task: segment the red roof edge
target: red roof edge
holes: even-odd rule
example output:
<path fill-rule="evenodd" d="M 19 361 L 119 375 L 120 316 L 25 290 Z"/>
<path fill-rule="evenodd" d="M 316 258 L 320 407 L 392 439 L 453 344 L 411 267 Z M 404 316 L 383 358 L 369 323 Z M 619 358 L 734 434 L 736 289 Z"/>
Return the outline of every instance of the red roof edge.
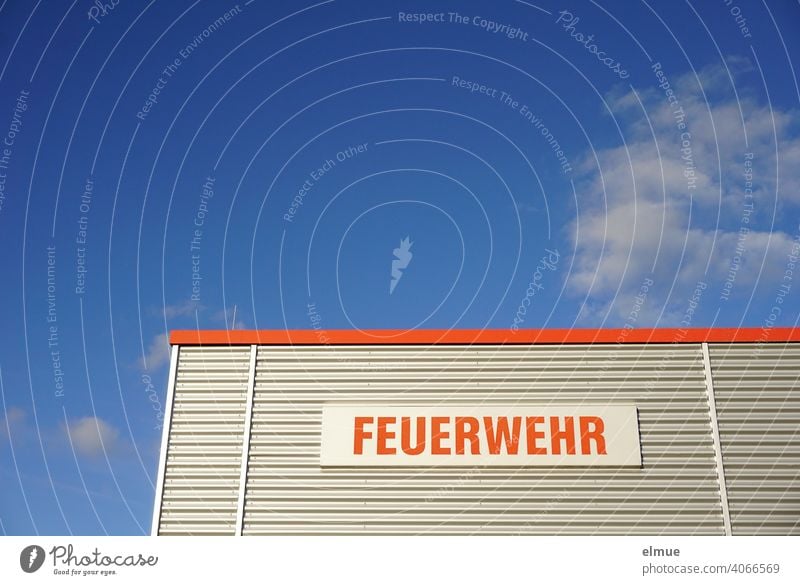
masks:
<path fill-rule="evenodd" d="M 623 328 L 614 329 L 528 329 L 513 331 L 509 329 L 396 330 L 173 330 L 170 335 L 170 344 L 175 345 L 340 345 L 430 345 L 517 344 L 521 345 L 540 344 L 610 344 L 633 343 L 697 343 L 701 342 L 750 343 L 800 342 L 800 328 L 657 328 L 643 329 Z"/>

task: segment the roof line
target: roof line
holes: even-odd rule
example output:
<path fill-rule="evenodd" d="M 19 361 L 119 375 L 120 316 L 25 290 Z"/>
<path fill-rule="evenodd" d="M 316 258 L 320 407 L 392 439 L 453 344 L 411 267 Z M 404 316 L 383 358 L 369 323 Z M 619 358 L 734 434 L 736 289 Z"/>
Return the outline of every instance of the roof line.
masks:
<path fill-rule="evenodd" d="M 635 343 L 696 343 L 707 342 L 730 343 L 753 343 L 800 342 L 800 328 L 680 328 L 564 329 L 461 329 L 439 330 L 328 330 L 320 329 L 298 330 L 173 330 L 170 335 L 170 344 L 175 345 L 308 345 L 314 346 L 339 345 L 493 345 L 499 344 L 522 345 L 545 344 L 612 344 Z"/>

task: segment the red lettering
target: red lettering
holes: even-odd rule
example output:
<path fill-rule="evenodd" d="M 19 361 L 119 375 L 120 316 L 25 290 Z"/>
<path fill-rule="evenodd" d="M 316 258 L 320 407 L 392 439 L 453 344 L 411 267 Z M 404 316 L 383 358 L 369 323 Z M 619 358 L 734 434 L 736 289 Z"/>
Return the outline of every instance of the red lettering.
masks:
<path fill-rule="evenodd" d="M 481 423 L 485 429 L 486 443 L 489 454 L 496 455 L 519 455 L 523 416 L 485 416 L 481 418 L 468 416 L 400 417 L 374 417 L 356 416 L 354 420 L 353 455 L 364 455 L 364 442 L 371 439 L 376 439 L 376 455 L 394 455 L 401 451 L 407 455 L 420 455 L 428 452 L 433 455 L 481 455 Z M 598 416 L 549 416 L 528 416 L 524 418 L 528 455 L 575 455 L 578 436 L 580 440 L 580 453 L 584 455 L 607 455 L 604 420 Z M 542 427 L 547 423 L 549 418 L 549 437 Z M 428 451 L 428 422 L 430 426 L 430 446 Z M 395 445 L 399 433 L 400 449 Z M 395 429 L 399 421 L 401 427 L 399 432 Z M 371 429 L 371 425 L 377 425 L 377 430 Z M 448 428 L 454 423 L 454 431 Z M 448 443 L 452 436 L 453 444 Z"/>
<path fill-rule="evenodd" d="M 401 422 L 401 443 L 402 451 L 408 455 L 418 455 L 424 452 L 425 446 L 425 432 L 426 424 L 425 417 L 417 417 L 416 430 L 416 444 L 413 448 L 410 444 L 411 432 L 411 421 L 410 417 L 402 417 Z"/>
<path fill-rule="evenodd" d="M 378 427 L 377 438 L 377 449 L 376 451 L 378 455 L 392 455 L 396 453 L 396 447 L 386 447 L 387 440 L 394 439 L 395 437 L 395 432 L 386 430 L 388 425 L 393 425 L 397 422 L 395 417 L 378 417 L 377 422 Z"/>
<path fill-rule="evenodd" d="M 527 441 L 527 453 L 533 455 L 546 455 L 547 451 L 545 447 L 537 447 L 537 439 L 543 439 L 546 434 L 542 431 L 536 431 L 536 425 L 544 423 L 544 417 L 526 417 Z"/>
<path fill-rule="evenodd" d="M 476 455 L 480 455 L 480 445 L 478 435 L 480 424 L 478 419 L 473 417 L 456 417 L 455 422 L 455 450 L 456 454 L 463 455 L 465 452 L 465 441 L 470 440 L 470 446 L 471 454 Z M 465 428 L 469 426 L 469 431 Z"/>
<path fill-rule="evenodd" d="M 489 453 L 495 455 L 500 454 L 501 444 L 505 443 L 507 454 L 514 455 L 518 453 L 519 445 L 519 437 L 521 425 L 521 417 L 513 417 L 512 430 L 509 429 L 508 421 L 508 417 L 498 417 L 497 424 L 497 431 L 493 431 L 493 418 L 488 416 L 484 418 Z"/>
<path fill-rule="evenodd" d="M 561 454 L 561 441 L 566 441 L 566 449 L 568 454 L 575 455 L 575 444 L 574 421 L 574 417 L 564 417 L 565 428 L 562 432 L 559 427 L 559 417 L 550 417 L 551 453 L 556 455 Z"/>
<path fill-rule="evenodd" d="M 583 455 L 591 454 L 591 448 L 590 441 L 594 440 L 597 448 L 597 454 L 606 455 L 606 444 L 603 436 L 604 426 L 604 422 L 602 418 L 593 416 L 582 416 L 578 418 L 581 438 L 581 450 Z M 590 425 L 592 425 L 592 430 L 588 430 Z"/>
<path fill-rule="evenodd" d="M 359 455 L 363 454 L 363 443 L 365 439 L 372 438 L 372 433 L 364 430 L 364 424 L 373 424 L 374 418 L 372 417 L 355 417 L 354 440 L 354 454 Z"/>
<path fill-rule="evenodd" d="M 441 429 L 441 425 L 449 423 L 451 417 L 431 417 L 431 435 L 432 439 L 431 444 L 431 455 L 449 455 L 452 450 L 448 447 L 442 447 L 441 440 L 449 438 L 449 432 L 443 431 Z"/>

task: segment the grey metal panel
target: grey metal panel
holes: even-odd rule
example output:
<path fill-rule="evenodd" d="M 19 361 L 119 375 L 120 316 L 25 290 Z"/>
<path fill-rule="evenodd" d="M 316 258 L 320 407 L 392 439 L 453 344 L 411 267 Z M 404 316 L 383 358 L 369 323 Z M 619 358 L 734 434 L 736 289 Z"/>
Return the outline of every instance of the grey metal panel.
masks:
<path fill-rule="evenodd" d="M 159 464 L 154 502 L 154 509 L 151 524 L 151 535 L 157 536 L 159 532 L 165 476 L 167 451 L 174 399 L 174 393 L 177 370 L 177 366 L 180 347 L 173 345 L 170 349 L 170 367 L 168 377 L 168 384 L 165 405 L 166 403 L 166 407 L 163 420 L 162 439 L 160 451 Z"/>
<path fill-rule="evenodd" d="M 630 345 L 618 346 L 413 346 L 259 347 L 243 534 L 377 534 L 383 533 L 492 534 L 723 534 L 723 524 L 700 345 Z M 585 402 L 638 404 L 644 467 L 620 469 L 598 468 L 364 468 L 322 469 L 319 465 L 321 404 L 340 401 L 428 404 L 466 402 L 496 404 L 521 401 L 546 404 Z"/>
<path fill-rule="evenodd" d="M 250 444 L 253 400 L 257 349 L 257 345 L 251 345 L 249 361 L 246 403 L 246 409 L 245 413 L 241 456 L 240 459 L 240 475 L 238 483 L 239 488 L 238 491 L 236 515 L 235 536 L 242 536 L 242 526 L 244 515 L 244 503 L 246 494 L 246 490 L 241 487 L 246 484 L 248 456 Z"/>
<path fill-rule="evenodd" d="M 233 535 L 235 530 L 247 393 L 250 347 L 184 347 L 180 348 L 169 437 L 159 530 L 159 535 Z"/>
<path fill-rule="evenodd" d="M 732 530 L 728 494 L 723 461 L 716 402 L 710 359 L 708 343 L 704 342 L 701 345 L 703 358 L 707 397 L 709 405 L 709 412 L 711 419 L 712 442 L 713 441 L 718 484 L 720 489 L 720 495 L 725 536 L 732 536 Z"/>
<path fill-rule="evenodd" d="M 708 344 L 714 385 L 733 534 L 767 534 L 800 535 L 800 348 L 798 344 L 771 343 L 767 344 Z"/>

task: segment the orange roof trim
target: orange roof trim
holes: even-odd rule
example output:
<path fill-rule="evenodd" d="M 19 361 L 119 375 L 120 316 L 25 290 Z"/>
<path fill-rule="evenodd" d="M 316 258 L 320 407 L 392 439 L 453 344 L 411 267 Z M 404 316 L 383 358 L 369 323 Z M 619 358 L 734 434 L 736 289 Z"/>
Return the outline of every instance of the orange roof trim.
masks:
<path fill-rule="evenodd" d="M 399 330 L 177 330 L 170 332 L 171 345 L 332 345 L 408 345 L 535 344 L 606 344 L 629 343 L 684 343 L 717 342 L 748 343 L 800 342 L 800 328 L 692 328 L 686 329 L 657 328 L 651 329 L 528 329 L 515 331 L 504 329 Z"/>

